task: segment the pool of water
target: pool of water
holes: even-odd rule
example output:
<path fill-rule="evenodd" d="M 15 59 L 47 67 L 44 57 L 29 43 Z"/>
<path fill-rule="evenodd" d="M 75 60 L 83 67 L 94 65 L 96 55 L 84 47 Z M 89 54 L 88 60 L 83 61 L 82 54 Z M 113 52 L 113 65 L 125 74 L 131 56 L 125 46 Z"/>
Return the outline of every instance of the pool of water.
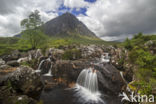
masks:
<path fill-rule="evenodd" d="M 102 94 L 101 96 L 101 100 L 102 98 L 103 102 L 85 101 L 85 98 L 79 97 L 75 95 L 77 93 L 72 89 L 66 89 L 60 88 L 56 88 L 54 89 L 50 89 L 45 91 L 43 90 L 41 94 L 40 99 L 41 100 L 45 103 L 43 104 L 122 104 L 120 98 L 119 98 L 116 96 L 110 96 Z"/>

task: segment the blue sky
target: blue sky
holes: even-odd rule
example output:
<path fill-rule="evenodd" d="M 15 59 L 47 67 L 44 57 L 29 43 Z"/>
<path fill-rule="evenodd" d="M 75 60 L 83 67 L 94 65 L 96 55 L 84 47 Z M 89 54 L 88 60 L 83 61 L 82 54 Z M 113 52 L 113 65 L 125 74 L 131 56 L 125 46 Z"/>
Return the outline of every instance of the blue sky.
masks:
<path fill-rule="evenodd" d="M 59 8 L 58 14 L 61 15 L 65 12 L 61 12 L 64 11 L 69 12 L 75 15 L 76 16 L 81 14 L 86 16 L 87 7 L 73 8 L 68 7 L 63 4 L 61 4 Z M 91 4 L 91 3 L 95 3 L 97 1 L 95 0 L 85 0 L 83 1 L 87 2 Z"/>
<path fill-rule="evenodd" d="M 61 12 L 63 11 L 67 11 L 75 15 L 76 16 L 77 16 L 81 14 L 86 16 L 87 7 L 73 8 L 68 7 L 63 4 L 61 4 L 59 8 L 58 14 L 61 15 L 65 12 Z M 84 0 L 84 2 L 87 2 L 91 4 L 91 3 L 95 3 L 97 1 L 95 0 Z"/>

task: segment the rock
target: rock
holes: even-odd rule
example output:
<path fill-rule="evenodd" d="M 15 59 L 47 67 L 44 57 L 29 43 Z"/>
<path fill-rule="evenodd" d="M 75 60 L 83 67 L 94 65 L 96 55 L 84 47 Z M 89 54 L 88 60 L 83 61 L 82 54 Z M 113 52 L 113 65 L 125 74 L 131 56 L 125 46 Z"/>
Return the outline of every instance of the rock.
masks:
<path fill-rule="evenodd" d="M 17 68 L 17 70 L 12 73 L 11 74 L 8 78 L 8 79 L 11 83 L 12 87 L 17 91 L 23 92 L 22 93 L 33 97 L 34 96 L 38 96 L 41 91 L 43 87 L 42 82 L 40 80 L 40 75 L 36 73 L 35 72 L 32 68 L 24 66 L 21 66 Z"/>
<path fill-rule="evenodd" d="M 16 61 L 19 63 L 25 62 L 29 61 L 29 58 L 27 57 L 23 57 L 25 58 L 20 58 Z"/>
<path fill-rule="evenodd" d="M 44 74 L 48 73 L 48 72 L 51 68 L 53 63 L 51 62 L 50 58 L 44 59 L 44 57 L 42 61 L 40 61 L 41 66 L 40 67 L 41 73 Z"/>
<path fill-rule="evenodd" d="M 38 99 L 39 96 L 43 87 L 43 85 L 40 79 L 40 75 L 36 73 L 35 72 L 32 68 L 24 66 L 19 66 L 21 67 L 15 68 L 17 69 L 13 71 L 10 73 L 5 74 L 7 75 L 1 76 L 0 77 L 0 103 L 5 104 L 17 104 L 15 103 L 24 104 L 34 104 L 38 103 L 33 99 Z"/>
<path fill-rule="evenodd" d="M 87 68 L 92 67 L 98 70 L 99 71 L 98 76 L 99 84 L 99 88 L 100 90 L 106 92 L 104 93 L 117 94 L 122 90 L 122 88 L 125 84 L 118 70 L 112 65 L 108 63 L 103 64 L 105 65 L 92 64 L 90 64 L 94 62 L 93 61 L 85 60 L 78 60 L 72 61 L 62 60 L 58 60 L 60 61 L 56 61 L 56 63 L 52 69 L 52 74 L 53 74 L 55 79 L 58 80 L 62 80 L 59 82 L 67 84 L 63 86 L 67 86 L 66 87 L 73 82 L 77 82 L 76 81 L 78 77 L 78 76 L 83 69 Z"/>
<path fill-rule="evenodd" d="M 37 59 L 37 60 L 41 58 L 42 56 L 43 58 L 43 55 L 41 51 L 41 49 L 36 49 L 38 50 L 32 50 L 28 52 L 28 59 L 29 61 L 33 59 Z"/>
<path fill-rule="evenodd" d="M 0 68 L 0 70 L 4 70 L 10 68 L 11 66 L 4 64 L 6 65 L 1 65 Z"/>
<path fill-rule="evenodd" d="M 49 56 L 53 57 L 52 58 L 53 61 L 54 59 L 54 61 L 62 59 L 62 55 L 64 54 L 64 50 L 60 49 L 52 49 L 50 54 L 49 52 Z"/>
<path fill-rule="evenodd" d="M 4 60 L 0 58 L 0 66 L 5 64 L 5 61 Z"/>
<path fill-rule="evenodd" d="M 119 92 L 123 89 L 122 88 L 125 84 L 125 83 L 122 78 L 119 71 L 112 65 L 108 63 L 105 63 L 105 64 L 98 66 L 95 67 L 98 69 L 100 73 L 98 73 L 99 85 L 99 90 L 104 91 L 106 93 L 110 93 L 115 95 L 116 93 L 116 95 L 120 93 Z"/>
<path fill-rule="evenodd" d="M 73 61 L 65 60 L 57 60 L 53 67 L 52 66 L 52 71 L 53 77 L 55 80 L 57 85 L 60 86 L 68 87 L 70 83 L 75 82 L 76 82 L 78 76 L 81 71 L 82 70 L 87 67 L 89 67 L 90 63 L 85 60 L 77 60 Z"/>
<path fill-rule="evenodd" d="M 147 46 L 150 51 L 150 54 L 151 52 L 154 56 L 156 53 L 156 41 L 152 40 L 148 40 L 150 41 L 147 41 L 144 45 L 146 48 Z"/>
<path fill-rule="evenodd" d="M 95 45 L 90 45 L 88 46 L 81 46 L 80 49 L 82 53 L 82 57 L 85 58 L 91 58 L 100 57 L 103 52 L 102 48 Z"/>
<path fill-rule="evenodd" d="M 36 54 L 36 50 L 31 50 L 29 51 L 28 52 L 28 56 L 30 60 L 35 59 Z"/>
<path fill-rule="evenodd" d="M 8 98 L 3 100 L 3 104 L 36 104 L 37 102 L 37 101 L 25 95 L 21 95 L 19 96 L 8 96 Z"/>
<path fill-rule="evenodd" d="M 38 58 L 43 57 L 43 53 L 42 55 L 41 49 L 37 49 L 35 55 L 35 59 L 40 59 Z"/>
<path fill-rule="evenodd" d="M 20 52 L 17 50 L 16 50 L 12 52 L 11 53 L 10 55 L 6 55 L 2 56 L 2 58 L 5 62 L 13 60 L 17 60 L 20 56 Z"/>
<path fill-rule="evenodd" d="M 19 62 L 18 64 L 17 60 L 11 60 L 13 61 L 9 61 L 8 60 L 7 65 L 14 67 L 15 67 L 19 66 Z"/>

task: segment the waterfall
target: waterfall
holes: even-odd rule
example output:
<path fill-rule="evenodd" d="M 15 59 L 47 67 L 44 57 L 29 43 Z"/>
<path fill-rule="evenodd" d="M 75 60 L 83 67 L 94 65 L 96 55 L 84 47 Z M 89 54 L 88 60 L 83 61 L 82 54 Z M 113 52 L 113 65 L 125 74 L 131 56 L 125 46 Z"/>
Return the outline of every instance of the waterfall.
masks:
<path fill-rule="evenodd" d="M 44 74 L 44 76 L 52 76 L 52 70 L 51 72 L 52 67 L 52 63 L 51 62 L 51 66 L 48 72 L 49 73 Z"/>
<path fill-rule="evenodd" d="M 90 68 L 88 69 L 84 69 L 80 74 L 77 80 L 77 83 L 82 86 L 86 88 L 93 93 L 98 91 L 98 86 L 97 77 L 96 70 L 94 70 Z"/>
<path fill-rule="evenodd" d="M 36 72 L 41 72 L 41 67 L 43 63 L 45 60 L 42 60 L 39 65 L 37 70 L 34 71 Z"/>
<path fill-rule="evenodd" d="M 101 95 L 99 91 L 98 90 L 98 83 L 97 74 L 97 70 L 91 69 L 93 68 L 90 68 L 82 70 L 77 79 L 77 81 L 76 85 L 74 89 L 75 89 L 77 98 L 79 98 L 79 102 L 80 101 L 83 103 L 93 102 L 97 103 L 99 102 L 103 104 L 103 102 L 101 98 L 100 97 Z"/>
<path fill-rule="evenodd" d="M 51 72 L 52 67 L 52 63 L 50 58 L 45 59 L 47 60 L 42 60 L 39 65 L 38 68 L 35 72 L 41 72 L 41 67 L 44 62 L 47 61 L 51 62 L 51 65 L 49 69 L 48 73 L 44 74 L 44 76 L 52 76 L 52 70 Z"/>
<path fill-rule="evenodd" d="M 105 62 L 109 62 L 110 60 L 109 53 L 105 53 L 105 57 L 104 55 L 101 55 L 101 59 L 100 59 L 102 63 Z"/>

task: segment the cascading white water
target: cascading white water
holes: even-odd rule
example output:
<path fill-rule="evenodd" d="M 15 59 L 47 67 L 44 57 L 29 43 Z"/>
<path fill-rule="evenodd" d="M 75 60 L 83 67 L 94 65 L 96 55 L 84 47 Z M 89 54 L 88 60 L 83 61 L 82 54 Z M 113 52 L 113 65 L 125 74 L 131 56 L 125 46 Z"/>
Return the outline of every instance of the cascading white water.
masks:
<path fill-rule="evenodd" d="M 98 86 L 97 77 L 96 70 L 94 70 L 90 68 L 88 69 L 84 69 L 80 74 L 77 80 L 77 83 L 82 86 L 86 88 L 93 93 L 98 91 Z"/>
<path fill-rule="evenodd" d="M 52 70 L 51 72 L 52 67 L 52 63 L 50 59 L 50 58 L 45 59 L 47 60 L 42 60 L 39 65 L 37 70 L 34 72 L 41 72 L 41 67 L 44 62 L 47 61 L 51 62 L 51 65 L 49 69 L 48 73 L 44 74 L 44 76 L 52 76 Z"/>
<path fill-rule="evenodd" d="M 100 58 L 101 62 L 109 62 L 110 60 L 109 53 L 105 53 L 105 57 L 104 55 L 101 55 L 101 60 Z"/>
<path fill-rule="evenodd" d="M 36 72 L 41 72 L 41 67 L 43 63 L 45 60 L 42 60 L 39 65 L 37 70 L 34 71 Z"/>
<path fill-rule="evenodd" d="M 52 62 L 49 70 L 48 73 L 44 74 L 44 76 L 52 76 L 52 70 L 51 72 L 52 66 Z"/>
<path fill-rule="evenodd" d="M 77 99 L 78 97 L 80 102 L 81 100 L 81 103 L 96 102 L 96 103 L 101 102 L 103 103 L 102 99 L 100 97 L 101 95 L 99 91 L 98 90 L 98 83 L 97 74 L 97 70 L 91 69 L 93 68 L 90 68 L 82 70 L 78 77 L 77 82 L 75 88 Z"/>

